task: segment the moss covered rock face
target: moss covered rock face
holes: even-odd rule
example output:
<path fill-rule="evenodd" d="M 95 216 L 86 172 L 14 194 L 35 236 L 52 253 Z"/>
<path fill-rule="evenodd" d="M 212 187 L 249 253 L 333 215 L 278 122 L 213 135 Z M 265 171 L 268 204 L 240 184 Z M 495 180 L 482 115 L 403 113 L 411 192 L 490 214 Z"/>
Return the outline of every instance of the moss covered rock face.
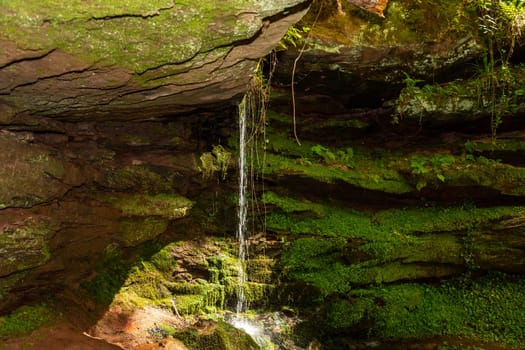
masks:
<path fill-rule="evenodd" d="M 299 24 L 297 28 L 312 28 L 301 37 L 307 37 L 305 49 L 295 67 L 296 98 L 303 107 L 297 109 L 316 108 L 323 104 L 321 111 L 336 111 L 340 108 L 379 105 L 395 97 L 406 74 L 419 79 L 433 80 L 437 73 L 441 76 L 454 74 L 457 67 L 484 54 L 483 40 L 479 38 L 475 2 L 470 1 L 438 0 L 415 2 L 396 0 L 389 1 L 382 18 L 350 4 L 353 1 L 315 0 L 309 13 Z M 282 84 L 290 85 L 292 68 L 304 41 L 296 39 L 285 51 L 280 54 L 276 77 Z M 364 3 L 381 5 L 385 1 L 366 1 Z"/>
<path fill-rule="evenodd" d="M 295 116 L 286 89 L 297 53 L 292 40 L 280 55 L 274 81 L 278 92 L 265 111 L 257 110 L 249 124 L 267 129 L 260 135 L 249 132 L 248 164 L 256 165 L 249 230 L 251 235 L 245 295 L 250 307 L 285 311 L 290 320 L 284 328 L 304 348 L 342 349 L 395 348 L 462 349 L 524 348 L 525 194 L 524 78 L 523 54 L 517 41 L 515 54 L 501 66 L 502 55 L 488 64 L 491 47 L 479 25 L 495 13 L 480 6 L 496 1 L 389 1 L 383 18 L 354 7 L 350 3 L 368 4 L 380 12 L 386 1 L 317 0 L 302 25 L 309 26 L 318 17 L 295 73 Z M 86 309 L 105 312 L 98 320 L 90 311 L 93 335 L 137 349 L 153 346 L 204 349 L 253 349 L 253 340 L 227 325 L 207 319 L 234 307 L 239 278 L 236 246 L 237 130 L 235 100 L 244 92 L 256 63 L 302 14 L 309 1 L 207 1 L 69 1 L 68 8 L 56 1 L 29 2 L 2 1 L 0 51 L 0 184 L 0 308 L 2 313 L 45 291 L 86 296 Z M 24 317 L 0 317 L 0 338 L 12 335 L 11 323 L 22 323 L 28 312 L 22 309 Z M 500 4 L 521 6 L 522 2 L 501 0 Z M 248 104 L 260 107 L 261 95 Z M 295 324 L 296 314 L 305 322 Z"/>
<path fill-rule="evenodd" d="M 71 186 L 66 177 L 65 164 L 53 154 L 51 149 L 31 144 L 32 140 L 32 134 L 26 134 L 27 140 L 23 135 L 4 131 L 0 136 L 0 147 L 10 152 L 1 152 L 0 161 L 3 165 L 0 169 L 0 208 L 13 207 L 28 207 L 54 199 L 64 194 Z"/>
<path fill-rule="evenodd" d="M 201 106 L 226 101 L 243 92 L 255 65 L 255 60 L 267 54 L 283 36 L 289 26 L 302 17 L 305 1 L 226 1 L 219 6 L 213 1 L 160 1 L 96 1 L 92 2 L 74 1 L 66 6 L 58 2 L 30 3 L 23 1 L 12 1 L 4 4 L 0 22 L 4 30 L 0 36 L 3 49 L 0 58 L 0 88 L 7 119 L 23 111 L 40 115 L 85 116 L 92 111 L 89 119 L 109 115 L 122 115 L 137 111 L 143 117 L 185 111 Z"/>

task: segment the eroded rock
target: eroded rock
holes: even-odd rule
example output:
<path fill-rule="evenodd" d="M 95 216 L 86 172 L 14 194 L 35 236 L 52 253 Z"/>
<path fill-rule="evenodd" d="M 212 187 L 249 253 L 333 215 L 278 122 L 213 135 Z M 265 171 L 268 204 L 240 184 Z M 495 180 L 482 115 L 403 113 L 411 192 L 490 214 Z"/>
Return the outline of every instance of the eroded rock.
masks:
<path fill-rule="evenodd" d="M 305 14 L 306 1 L 288 0 L 262 2 L 232 1 L 217 7 L 213 1 L 178 3 L 163 1 L 136 4 L 124 7 L 110 4 L 83 4 L 65 11 L 62 7 L 51 4 L 38 7 L 22 2 L 8 4 L 0 23 L 9 30 L 4 31 L 1 38 L 3 50 L 0 59 L 1 103 L 8 119 L 21 113 L 67 118 L 97 119 L 104 118 L 146 118 L 179 113 L 227 102 L 243 93 L 259 59 L 268 53 L 277 43 L 289 27 Z"/>

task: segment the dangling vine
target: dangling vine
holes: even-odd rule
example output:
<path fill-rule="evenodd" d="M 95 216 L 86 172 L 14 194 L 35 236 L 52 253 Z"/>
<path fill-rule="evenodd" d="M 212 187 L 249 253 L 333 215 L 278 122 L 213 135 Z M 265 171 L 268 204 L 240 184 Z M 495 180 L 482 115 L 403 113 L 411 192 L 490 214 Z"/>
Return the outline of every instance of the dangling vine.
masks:
<path fill-rule="evenodd" d="M 291 87 L 292 109 L 293 127 L 293 131 L 294 137 L 298 145 L 301 145 L 297 132 L 296 110 L 295 91 L 294 85 L 295 83 L 295 74 L 298 62 L 302 56 L 305 50 L 308 40 L 309 35 L 312 28 L 315 27 L 321 13 L 324 4 L 321 3 L 313 23 L 311 28 L 310 28 L 301 48 L 299 51 L 299 53 L 295 59 L 293 64 L 291 78 Z"/>
<path fill-rule="evenodd" d="M 509 110 L 512 98 L 512 78 L 509 71 L 509 63 L 514 51 L 517 42 L 525 25 L 525 0 L 477 0 L 476 4 L 479 12 L 479 25 L 487 46 L 487 55 L 484 60 L 483 65 L 481 90 L 482 94 L 482 105 L 487 105 L 490 112 L 491 139 L 495 142 L 497 135 L 497 130 L 503 121 L 503 114 Z"/>
<path fill-rule="evenodd" d="M 249 185 L 251 196 L 252 218 L 262 218 L 260 223 L 262 227 L 262 232 L 266 233 L 266 209 L 264 205 L 261 205 L 258 199 L 258 190 L 265 192 L 264 183 L 262 179 L 263 167 L 266 161 L 266 146 L 267 140 L 266 129 L 267 121 L 266 117 L 267 107 L 270 96 L 270 86 L 276 63 L 275 51 L 271 51 L 273 52 L 265 59 L 260 60 L 258 64 L 245 96 L 245 100 L 247 105 L 247 111 L 249 134 L 246 143 L 248 152 L 249 166 Z M 253 220 L 252 232 L 255 232 L 255 228 L 256 220 Z M 261 189 L 256 187 L 260 183 Z"/>

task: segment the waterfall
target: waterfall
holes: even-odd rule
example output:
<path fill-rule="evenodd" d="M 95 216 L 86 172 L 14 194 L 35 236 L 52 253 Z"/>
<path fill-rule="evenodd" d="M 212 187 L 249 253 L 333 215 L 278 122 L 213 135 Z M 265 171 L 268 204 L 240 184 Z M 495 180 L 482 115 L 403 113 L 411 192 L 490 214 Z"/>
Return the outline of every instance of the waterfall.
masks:
<path fill-rule="evenodd" d="M 238 215 L 238 226 L 236 236 L 238 243 L 238 260 L 237 264 L 238 274 L 237 299 L 236 311 L 237 315 L 247 310 L 247 303 L 245 293 L 246 284 L 247 280 L 246 275 L 246 263 L 248 244 L 246 234 L 247 205 L 246 198 L 247 181 L 246 156 L 246 129 L 247 105 L 245 96 L 238 106 L 239 114 L 239 170 Z"/>
<path fill-rule="evenodd" d="M 238 199 L 238 225 L 236 234 L 236 238 L 238 242 L 238 258 L 237 262 L 238 282 L 236 293 L 237 300 L 236 305 L 236 315 L 228 321 L 235 327 L 242 330 L 251 336 L 259 346 L 261 350 L 275 350 L 280 348 L 272 340 L 269 332 L 266 331 L 265 324 L 246 317 L 243 313 L 247 312 L 246 288 L 247 280 L 246 263 L 248 256 L 248 234 L 246 226 L 248 207 L 246 196 L 248 182 L 246 158 L 246 150 L 247 142 L 246 138 L 247 128 L 247 118 L 253 118 L 254 111 L 252 110 L 253 96 L 251 93 L 247 93 L 239 104 L 238 109 L 239 137 L 239 176 Z"/>
<path fill-rule="evenodd" d="M 246 263 L 248 252 L 248 238 L 246 226 L 248 205 L 246 198 L 246 193 L 248 178 L 247 174 L 246 155 L 246 134 L 247 128 L 246 121 L 247 117 L 251 117 L 250 100 L 250 94 L 246 94 L 238 106 L 239 132 L 239 175 L 238 208 L 238 226 L 236 236 L 238 243 L 238 258 L 237 262 L 238 282 L 236 293 L 237 298 L 235 319 L 231 320 L 231 324 L 235 327 L 242 330 L 251 336 L 260 347 L 261 350 L 272 350 L 276 349 L 270 338 L 266 333 L 262 325 L 254 322 L 242 315 L 247 309 L 247 302 L 245 293 L 247 280 Z"/>

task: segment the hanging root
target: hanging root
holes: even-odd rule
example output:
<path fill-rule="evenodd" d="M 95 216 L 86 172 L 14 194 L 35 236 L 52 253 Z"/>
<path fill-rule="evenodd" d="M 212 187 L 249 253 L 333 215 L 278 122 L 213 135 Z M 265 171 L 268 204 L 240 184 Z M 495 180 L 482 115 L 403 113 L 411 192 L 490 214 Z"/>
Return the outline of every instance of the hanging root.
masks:
<path fill-rule="evenodd" d="M 293 127 L 293 131 L 294 137 L 298 145 L 301 145 L 297 132 L 296 113 L 295 91 L 294 87 L 295 75 L 297 64 L 305 50 L 309 36 L 309 35 L 315 26 L 317 22 L 321 12 L 322 8 L 322 3 L 321 3 L 312 26 L 305 39 L 297 57 L 295 58 L 292 70 L 291 81 L 291 87 L 292 107 Z"/>

